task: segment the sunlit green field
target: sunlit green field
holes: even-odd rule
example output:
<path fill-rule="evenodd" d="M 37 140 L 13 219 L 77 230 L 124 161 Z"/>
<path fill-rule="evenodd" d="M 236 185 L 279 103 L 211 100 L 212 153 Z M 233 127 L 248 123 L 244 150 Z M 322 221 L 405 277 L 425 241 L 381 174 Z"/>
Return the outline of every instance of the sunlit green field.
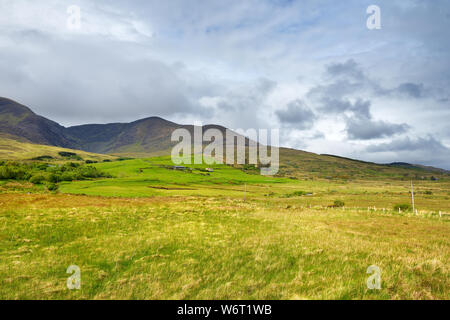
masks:
<path fill-rule="evenodd" d="M 179 171 L 168 168 L 168 157 L 99 163 L 94 166 L 113 175 L 111 179 L 62 182 L 57 193 L 50 193 L 41 187 L 25 183 L 3 181 L 0 185 L 0 299 L 450 299 L 449 259 L 450 251 L 450 187 L 449 181 L 414 181 L 417 212 L 399 212 L 393 209 L 394 204 L 411 202 L 410 182 L 397 180 L 355 180 L 351 181 L 303 180 L 264 176 L 223 165 L 186 165 L 194 170 Z M 67 269 L 72 264 L 81 268 L 81 290 L 70 290 L 66 287 Z M 381 270 L 381 290 L 371 290 L 366 286 L 367 268 L 376 264 Z M 332 207 L 335 200 L 344 201 L 344 207 Z M 201 171 L 206 167 L 213 167 L 213 172 Z"/>

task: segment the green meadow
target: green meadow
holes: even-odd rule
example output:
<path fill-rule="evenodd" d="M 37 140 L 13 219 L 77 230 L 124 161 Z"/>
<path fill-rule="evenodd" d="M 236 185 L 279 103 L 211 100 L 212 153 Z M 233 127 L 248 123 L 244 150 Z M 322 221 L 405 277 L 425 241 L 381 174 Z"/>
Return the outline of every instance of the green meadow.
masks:
<path fill-rule="evenodd" d="M 398 179 L 338 179 L 334 180 L 315 178 L 301 179 L 283 176 L 261 176 L 257 168 L 220 165 L 186 165 L 185 170 L 174 170 L 169 156 L 104 162 L 90 164 L 109 177 L 59 182 L 57 191 L 49 191 L 44 184 L 7 180 L 0 181 L 0 299 L 448 299 L 450 295 L 449 259 L 450 253 L 450 180 L 414 180 L 416 213 L 407 208 L 399 212 L 394 205 L 411 203 L 410 181 Z M 81 289 L 69 290 L 66 285 L 69 265 L 77 265 L 81 271 Z M 381 271 L 381 289 L 368 289 L 367 267 L 377 265 Z"/>

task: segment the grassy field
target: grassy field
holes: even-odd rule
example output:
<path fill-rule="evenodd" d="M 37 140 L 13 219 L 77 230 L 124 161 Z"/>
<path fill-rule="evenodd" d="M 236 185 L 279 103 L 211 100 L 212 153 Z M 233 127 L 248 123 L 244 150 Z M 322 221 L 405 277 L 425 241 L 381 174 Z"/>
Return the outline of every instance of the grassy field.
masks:
<path fill-rule="evenodd" d="M 167 157 L 98 163 L 93 165 L 114 178 L 59 183 L 59 192 L 50 193 L 43 187 L 24 182 L 0 181 L 0 299 L 450 299 L 449 259 L 450 253 L 450 180 L 414 180 L 417 213 L 393 211 L 394 204 L 410 202 L 410 182 L 397 179 L 385 180 L 298 180 L 280 177 L 266 177 L 259 175 L 257 170 L 243 170 L 222 165 L 212 166 L 214 172 L 206 172 L 204 165 L 189 165 L 193 170 L 179 171 L 167 167 L 170 163 Z M 68 290 L 66 286 L 67 268 L 72 264 L 81 268 L 81 290 Z M 381 268 L 382 289 L 369 291 L 365 282 L 369 276 L 366 271 L 371 264 Z M 344 207 L 331 207 L 336 200 L 344 201 Z"/>

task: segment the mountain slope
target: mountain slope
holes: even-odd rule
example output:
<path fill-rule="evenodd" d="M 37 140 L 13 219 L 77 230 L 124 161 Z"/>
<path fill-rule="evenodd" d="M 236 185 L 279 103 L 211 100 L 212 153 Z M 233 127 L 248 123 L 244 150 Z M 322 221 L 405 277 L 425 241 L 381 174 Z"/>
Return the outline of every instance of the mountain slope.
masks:
<path fill-rule="evenodd" d="M 67 128 L 65 134 L 78 141 L 81 149 L 93 152 L 102 153 L 146 152 L 153 152 L 168 149 L 172 144 L 170 140 L 172 131 L 183 126 L 181 126 L 157 117 L 152 117 L 129 123 L 97 124 L 76 126 Z"/>
<path fill-rule="evenodd" d="M 58 153 L 60 152 L 72 152 L 79 156 L 84 160 L 90 160 L 101 161 L 106 159 L 113 160 L 117 158 L 109 155 L 91 153 L 83 151 L 46 145 L 42 145 L 26 142 L 22 142 L 2 137 L 0 137 L 0 159 L 5 160 L 29 160 L 35 158 L 43 157 L 47 158 L 50 157 L 54 160 L 67 160 Z"/>
<path fill-rule="evenodd" d="M 76 144 L 72 139 L 65 134 L 65 128 L 57 123 L 35 114 L 29 108 L 9 99 L 0 97 L 0 132 L 7 136 L 16 138 L 18 140 L 47 145 L 66 147 L 72 147 Z"/>

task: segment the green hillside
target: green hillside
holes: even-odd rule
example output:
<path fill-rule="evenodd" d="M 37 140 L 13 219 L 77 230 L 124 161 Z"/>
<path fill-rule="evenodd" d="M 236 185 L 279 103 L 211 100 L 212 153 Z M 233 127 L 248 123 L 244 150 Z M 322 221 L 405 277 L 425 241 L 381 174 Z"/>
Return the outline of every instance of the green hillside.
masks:
<path fill-rule="evenodd" d="M 0 136 L 0 160 L 30 160 L 30 159 L 49 156 L 54 160 L 68 160 L 59 154 L 61 152 L 70 152 L 75 153 L 84 160 L 88 160 L 101 161 L 107 159 L 116 159 L 115 156 L 91 153 L 83 151 L 44 145 L 35 144 L 26 142 L 22 142 L 6 138 Z"/>

